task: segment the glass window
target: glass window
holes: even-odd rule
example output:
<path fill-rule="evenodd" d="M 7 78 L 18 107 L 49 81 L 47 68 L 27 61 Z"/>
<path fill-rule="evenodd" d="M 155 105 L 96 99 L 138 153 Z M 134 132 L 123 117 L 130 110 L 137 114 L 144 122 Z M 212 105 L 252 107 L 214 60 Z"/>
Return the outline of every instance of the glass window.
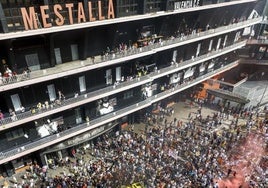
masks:
<path fill-rule="evenodd" d="M 138 1 L 136 0 L 120 0 L 117 2 L 119 2 L 117 7 L 118 9 L 118 13 L 117 13 L 118 15 L 116 16 L 120 17 L 124 16 L 133 15 L 137 14 L 138 8 Z"/>
<path fill-rule="evenodd" d="M 128 99 L 132 97 L 133 97 L 133 90 L 131 90 L 124 93 L 124 99 Z"/>
<path fill-rule="evenodd" d="M 10 8 L 13 4 L 14 7 L 16 3 L 15 4 L 15 0 L 9 0 L 9 4 Z"/>
<path fill-rule="evenodd" d="M 7 7 L 8 3 L 8 1 L 6 0 L 1 0 L 2 7 L 5 8 Z"/>
<path fill-rule="evenodd" d="M 12 11 L 11 12 L 12 16 L 19 16 L 20 15 L 19 10 L 20 9 L 15 8 L 10 10 Z"/>
<path fill-rule="evenodd" d="M 6 17 L 10 17 L 11 15 L 10 10 L 8 9 L 4 9 L 4 13 Z"/>
<path fill-rule="evenodd" d="M 24 0 L 15 0 L 17 1 L 17 5 L 21 5 L 20 6 L 24 5 Z"/>
<path fill-rule="evenodd" d="M 154 12 L 163 10 L 162 4 L 163 4 L 162 0 L 147 0 L 146 5 L 146 12 Z"/>
<path fill-rule="evenodd" d="M 17 129 L 6 133 L 6 137 L 8 141 L 10 141 L 24 136 L 24 130 L 21 128 L 19 128 Z"/>

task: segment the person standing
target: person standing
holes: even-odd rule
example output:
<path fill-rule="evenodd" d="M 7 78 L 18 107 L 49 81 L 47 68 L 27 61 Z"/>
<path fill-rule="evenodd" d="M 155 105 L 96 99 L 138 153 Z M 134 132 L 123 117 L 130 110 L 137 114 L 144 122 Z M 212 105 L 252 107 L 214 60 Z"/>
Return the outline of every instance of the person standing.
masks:
<path fill-rule="evenodd" d="M 17 118 L 16 112 L 14 111 L 10 108 L 9 110 L 10 116 L 12 120 L 13 121 L 19 120 Z"/>
<path fill-rule="evenodd" d="M 3 77 L 1 71 L 0 73 L 0 85 L 4 84 L 3 83 Z"/>
<path fill-rule="evenodd" d="M 0 109 L 0 121 L 4 119 L 4 115 Z"/>
<path fill-rule="evenodd" d="M 59 90 L 58 91 L 58 96 L 60 101 L 63 100 L 65 100 L 65 97 L 63 93 Z"/>

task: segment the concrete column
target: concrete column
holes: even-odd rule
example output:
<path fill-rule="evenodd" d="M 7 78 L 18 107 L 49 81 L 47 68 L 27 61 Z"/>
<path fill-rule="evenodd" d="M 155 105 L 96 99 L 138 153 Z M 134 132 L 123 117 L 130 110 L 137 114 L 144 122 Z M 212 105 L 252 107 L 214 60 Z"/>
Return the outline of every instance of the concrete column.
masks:
<path fill-rule="evenodd" d="M 40 159 L 43 166 L 48 165 L 47 157 L 46 154 L 40 154 Z"/>
<path fill-rule="evenodd" d="M 64 157 L 62 157 L 62 152 L 61 151 L 57 151 L 58 157 L 60 160 Z"/>

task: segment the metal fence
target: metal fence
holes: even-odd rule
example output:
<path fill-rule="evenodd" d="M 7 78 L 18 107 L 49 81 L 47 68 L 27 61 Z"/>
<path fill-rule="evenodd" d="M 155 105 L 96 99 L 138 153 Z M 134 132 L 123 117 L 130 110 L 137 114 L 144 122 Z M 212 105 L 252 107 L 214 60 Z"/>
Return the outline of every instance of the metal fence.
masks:
<path fill-rule="evenodd" d="M 35 116 L 42 114 L 46 112 L 51 112 L 48 114 L 52 114 L 59 111 L 60 108 L 68 107 L 69 108 L 79 106 L 86 103 L 100 99 L 108 95 L 111 95 L 127 89 L 129 89 L 137 86 L 142 85 L 151 81 L 148 75 L 140 77 L 121 83 L 117 85 L 109 86 L 99 90 L 79 95 L 63 100 L 57 102 L 55 101 L 46 105 L 43 103 L 42 107 L 40 108 L 35 107 L 28 111 L 21 113 L 16 114 L 16 117 L 7 117 L 2 120 L 0 120 L 0 125 L 4 125 L 12 123 L 14 123 L 14 121 L 22 120 L 27 118 L 31 118 L 27 121 L 36 120 Z M 48 115 L 46 113 L 44 116 Z M 40 118 L 40 116 L 37 117 Z"/>
<path fill-rule="evenodd" d="M 262 17 L 261 17 L 248 20 L 219 27 L 214 29 L 210 29 L 205 31 L 199 32 L 193 32 L 192 34 L 179 37 L 171 37 L 167 39 L 160 42 L 154 43 L 148 46 L 140 47 L 138 48 L 130 47 L 123 51 L 111 52 L 105 55 L 101 56 L 101 58 L 94 60 L 94 64 L 104 64 L 101 66 L 107 66 L 106 62 L 111 61 L 117 59 L 122 59 L 122 63 L 124 61 L 122 58 L 135 55 L 142 53 L 151 51 L 156 52 L 177 47 L 184 44 L 201 40 L 211 37 L 211 35 L 216 35 L 224 33 L 228 30 L 235 30 L 239 27 L 244 27 L 251 24 L 262 20 Z M 3 85 L 11 84 L 24 81 L 30 79 L 42 77 L 53 74 L 59 73 L 56 68 L 51 72 L 46 71 L 46 74 L 40 73 L 43 71 L 34 71 L 28 74 L 20 74 L 9 77 L 3 77 L 0 80 L 0 86 Z M 71 71 L 74 67 L 69 67 Z M 92 61 L 88 66 L 92 65 Z M 82 64 L 80 67 L 85 65 Z M 88 60 L 88 62 L 93 60 Z M 63 70 L 59 70 L 60 72 Z"/>
<path fill-rule="evenodd" d="M 213 71 L 186 83 L 184 83 L 173 88 L 157 94 L 153 96 L 134 104 L 110 113 L 92 120 L 88 123 L 83 123 L 66 130 L 62 132 L 45 137 L 27 144 L 23 144 L 13 149 L 8 150 L 0 152 L 0 163 L 3 163 L 24 155 L 56 143 L 67 139 L 77 135 L 95 128 L 106 123 L 108 123 L 114 120 L 127 115 L 134 112 L 149 106 L 153 103 L 161 100 L 167 97 L 179 92 L 184 89 L 191 87 L 191 86 L 201 82 L 205 79 L 214 75 L 232 66 L 238 62 L 233 62 L 226 66 Z"/>
<path fill-rule="evenodd" d="M 7 117 L 0 121 L 0 125 L 5 125 L 13 123 L 18 120 L 31 121 L 57 112 L 62 111 L 67 108 L 72 108 L 84 104 L 88 103 L 119 92 L 148 83 L 154 80 L 163 76 L 177 72 L 184 69 L 195 65 L 199 63 L 219 56 L 240 46 L 245 44 L 245 41 L 243 41 L 238 43 L 234 44 L 223 49 L 213 51 L 208 54 L 202 55 L 193 59 L 188 60 L 181 63 L 172 65 L 161 69 L 155 72 L 151 72 L 150 74 L 140 77 L 135 78 L 131 80 L 123 82 L 117 85 L 109 86 L 99 90 L 72 97 L 61 101 L 49 103 L 49 105 L 44 105 L 44 101 L 42 107 L 40 108 L 35 107 L 28 111 L 21 113 L 16 114 L 16 117 Z M 7 125 L 6 128 L 10 128 Z"/>

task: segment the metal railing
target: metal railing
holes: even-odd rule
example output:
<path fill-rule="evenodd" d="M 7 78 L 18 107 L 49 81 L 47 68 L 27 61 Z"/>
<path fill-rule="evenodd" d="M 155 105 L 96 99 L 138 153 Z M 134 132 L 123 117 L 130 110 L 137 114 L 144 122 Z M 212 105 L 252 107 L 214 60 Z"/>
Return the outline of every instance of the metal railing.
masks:
<path fill-rule="evenodd" d="M 235 82 L 234 87 L 237 87 L 242 84 L 248 80 L 248 77 L 246 77 L 244 78 L 236 83 Z"/>
<path fill-rule="evenodd" d="M 22 37 L 32 36 L 58 32 L 88 28 L 95 27 L 112 24 L 127 22 L 141 20 L 151 18 L 163 17 L 164 16 L 173 15 L 195 11 L 199 11 L 209 9 L 240 4 L 245 3 L 257 1 L 258 0 L 236 0 L 238 1 L 224 2 L 213 4 L 207 4 L 200 6 L 185 9 L 173 10 L 154 12 L 146 14 L 121 17 L 112 19 L 106 19 L 101 21 L 87 22 L 77 24 L 65 25 L 58 27 L 59 26 L 55 26 L 48 28 L 41 28 L 33 30 L 24 31 L 20 31 L 7 33 L 0 33 L 0 40 L 4 40 Z"/>
<path fill-rule="evenodd" d="M 268 39 L 251 39 L 249 40 L 248 40 L 247 44 L 268 44 Z"/>
<path fill-rule="evenodd" d="M 265 60 L 249 59 L 251 58 L 247 59 L 243 59 L 241 60 L 241 64 L 254 64 L 259 65 L 257 64 L 262 65 L 268 65 L 268 59 L 266 60 Z"/>
<path fill-rule="evenodd" d="M 138 103 L 119 110 L 100 117 L 91 121 L 89 126 L 87 123 L 84 123 L 66 130 L 57 134 L 51 135 L 47 137 L 43 138 L 27 144 L 23 144 L 18 147 L 17 148 L 6 151 L 2 151 L 0 154 L 0 162 L 1 164 L 3 159 L 9 160 L 16 155 L 20 154 L 25 155 L 22 153 L 27 151 L 30 152 L 33 150 L 35 151 L 44 147 L 46 147 L 53 144 L 66 139 L 70 138 L 74 136 L 73 133 L 77 133 L 74 135 L 77 135 L 84 132 L 95 128 L 99 126 L 124 116 L 128 114 L 138 110 L 142 108 L 144 108 L 150 105 L 150 102 L 148 98 L 147 100 L 141 101 Z"/>
<path fill-rule="evenodd" d="M 229 64 L 216 70 L 210 72 L 204 75 L 186 83 L 184 83 L 173 88 L 162 92 L 155 95 L 137 103 L 118 110 L 92 120 L 88 123 L 83 123 L 79 125 L 66 130 L 62 132 L 39 139 L 29 143 L 18 146 L 9 150 L 0 152 L 0 164 L 1 164 L 14 159 L 46 147 L 67 139 L 93 129 L 99 126 L 110 122 L 114 120 L 127 115 L 144 108 L 149 106 L 154 103 L 177 93 L 201 82 L 221 72 L 238 64 L 237 61 Z"/>
<path fill-rule="evenodd" d="M 125 90 L 128 89 L 142 85 L 151 81 L 149 75 L 146 75 L 141 77 L 135 78 L 131 80 L 120 83 L 117 85 L 112 85 L 98 90 L 83 94 L 74 96 L 74 97 L 59 101 L 60 100 L 57 100 L 51 103 L 48 103 L 48 105 L 45 105 L 45 100 L 42 104 L 41 108 L 34 107 L 28 111 L 21 113 L 16 114 L 16 117 L 7 117 L 1 120 L 0 121 L 0 130 L 3 130 L 20 124 L 24 122 L 19 122 L 19 120 L 32 121 L 48 115 L 56 113 L 60 111 L 82 105 L 102 98 Z"/>
<path fill-rule="evenodd" d="M 205 61 L 207 61 L 220 56 L 227 53 L 232 51 L 245 45 L 246 45 L 246 41 L 242 41 L 229 46 L 222 49 L 215 50 L 203 55 L 185 61 L 180 63 L 175 63 L 171 66 L 160 69 L 158 72 L 155 72 L 150 74 L 153 79 L 154 79 L 170 74 L 174 73 L 179 71 L 193 66 Z"/>
<path fill-rule="evenodd" d="M 196 78 L 192 81 L 186 82 L 176 86 L 175 87 L 171 89 L 158 94 L 152 97 L 154 97 L 154 99 L 152 100 L 152 104 L 153 103 L 157 102 L 163 99 L 173 95 L 184 90 L 189 88 L 210 78 L 217 74 L 218 74 L 227 70 L 232 67 L 237 65 L 238 63 L 238 61 L 234 61 L 236 62 L 229 63 L 229 64 L 217 69 L 210 72 L 197 78 Z"/>
<path fill-rule="evenodd" d="M 246 41 L 241 42 L 237 43 L 222 49 L 216 50 L 211 52 L 192 59 L 163 68 L 155 72 L 151 72 L 150 74 L 140 77 L 135 78 L 131 80 L 120 83 L 118 85 L 114 85 L 110 86 L 94 91 L 75 96 L 61 101 L 50 103 L 47 102 L 47 106 L 45 101 L 41 102 L 44 104 L 40 108 L 34 107 L 34 114 L 32 110 L 26 112 L 17 114 L 16 117 L 7 117 L 0 121 L 0 130 L 8 129 L 8 128 L 12 127 L 47 116 L 67 109 L 72 108 L 94 101 L 108 96 L 119 92 L 139 86 L 150 82 L 158 78 L 177 72 L 186 68 L 191 67 L 197 64 L 214 58 L 231 51 L 246 44 Z"/>
<path fill-rule="evenodd" d="M 252 19 L 224 26 L 197 33 L 193 32 L 192 34 L 165 40 L 161 42 L 155 43 L 148 46 L 141 47 L 137 48 L 132 47 L 120 52 L 111 52 L 108 54 L 95 59 L 94 64 L 90 58 L 84 61 L 78 61 L 72 66 L 63 66 L 59 65 L 55 68 L 51 68 L 47 70 L 32 71 L 26 78 L 24 74 L 19 74 L 13 77 L 7 78 L 3 78 L 2 84 L 0 78 L 0 90 L 6 90 L 27 85 L 49 80 L 61 77 L 99 68 L 114 64 L 122 63 L 122 62 L 141 57 L 148 55 L 151 55 L 157 52 L 173 48 L 189 43 L 194 42 L 212 37 L 221 34 L 225 33 L 242 28 L 262 20 L 262 17 Z M 10 84 L 15 84 L 17 85 L 12 86 L 4 87 Z M 41 77 L 45 78 L 41 80 L 34 80 Z M 24 82 L 30 79 L 31 79 L 31 82 Z M 59 70 L 58 66 L 62 66 Z M 16 84 L 19 82 L 20 84 Z M 109 64 L 106 63 L 109 62 Z"/>
<path fill-rule="evenodd" d="M 210 90 L 219 92 L 220 93 L 227 95 L 230 95 L 238 98 L 242 98 L 241 99 L 246 101 L 247 99 L 243 96 L 237 93 L 231 92 L 227 90 L 221 89 L 210 89 Z"/>

